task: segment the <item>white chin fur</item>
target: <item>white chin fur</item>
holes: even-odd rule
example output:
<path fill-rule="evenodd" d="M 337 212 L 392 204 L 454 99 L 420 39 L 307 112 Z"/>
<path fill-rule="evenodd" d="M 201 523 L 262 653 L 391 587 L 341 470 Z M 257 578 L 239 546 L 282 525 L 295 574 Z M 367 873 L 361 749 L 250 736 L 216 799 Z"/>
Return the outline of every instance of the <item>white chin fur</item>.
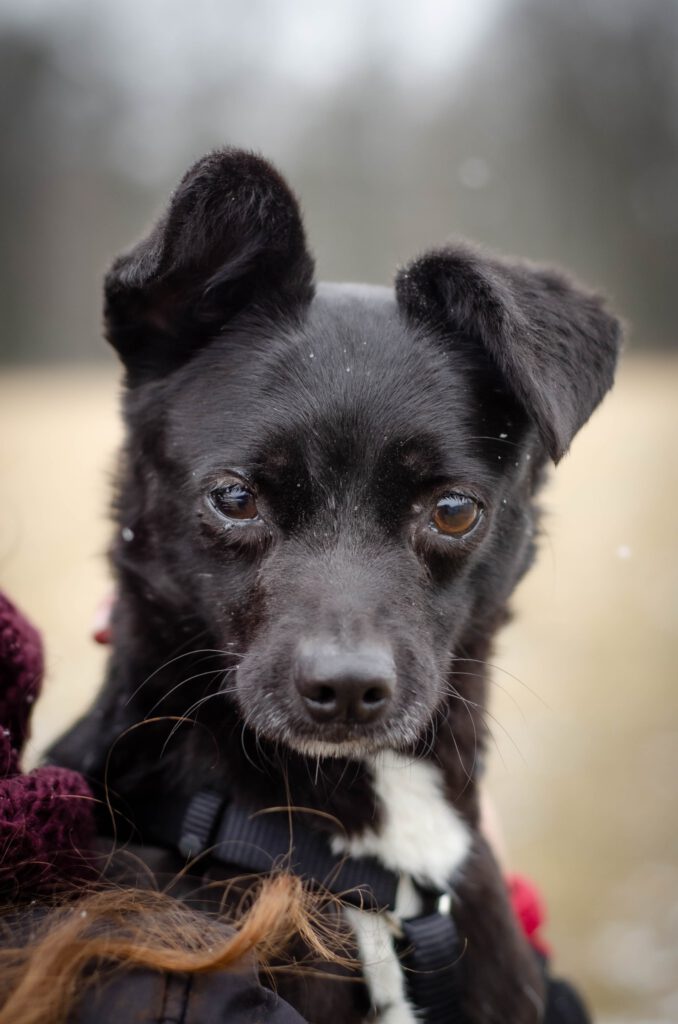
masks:
<path fill-rule="evenodd" d="M 442 777 L 439 769 L 433 762 L 409 757 L 387 749 L 366 760 L 374 775 L 374 787 L 381 806 L 382 818 L 378 831 L 370 829 L 350 839 L 337 835 L 333 841 L 335 852 L 359 856 L 373 856 L 390 869 L 410 876 L 425 885 L 431 885 L 443 891 L 448 891 L 452 878 L 467 856 L 470 846 L 470 835 L 468 827 L 444 795 Z"/>
<path fill-rule="evenodd" d="M 313 757 L 363 759 L 371 766 L 377 757 L 390 753 L 405 758 L 405 754 L 395 754 L 395 746 L 401 751 L 413 748 L 419 736 L 413 729 L 394 737 L 387 735 L 349 739 L 339 742 L 324 741 L 314 737 L 307 737 L 286 733 L 284 739 L 285 745 L 305 756 Z"/>
<path fill-rule="evenodd" d="M 349 740 L 338 743 L 330 743 L 312 739 L 288 737 L 286 741 L 288 746 L 305 756 L 314 757 L 337 758 L 363 759 L 380 751 L 384 747 L 376 740 Z"/>

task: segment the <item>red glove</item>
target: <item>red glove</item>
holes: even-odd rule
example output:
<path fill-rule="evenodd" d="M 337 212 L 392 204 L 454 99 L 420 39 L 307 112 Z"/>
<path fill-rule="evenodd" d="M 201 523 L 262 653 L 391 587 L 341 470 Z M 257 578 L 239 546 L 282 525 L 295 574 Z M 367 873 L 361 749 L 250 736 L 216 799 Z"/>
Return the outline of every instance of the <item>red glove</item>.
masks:
<path fill-rule="evenodd" d="M 528 878 L 514 873 L 507 876 L 506 880 L 510 899 L 515 913 L 528 940 L 536 951 L 546 957 L 550 956 L 550 948 L 539 932 L 546 920 L 545 905 L 538 889 Z"/>

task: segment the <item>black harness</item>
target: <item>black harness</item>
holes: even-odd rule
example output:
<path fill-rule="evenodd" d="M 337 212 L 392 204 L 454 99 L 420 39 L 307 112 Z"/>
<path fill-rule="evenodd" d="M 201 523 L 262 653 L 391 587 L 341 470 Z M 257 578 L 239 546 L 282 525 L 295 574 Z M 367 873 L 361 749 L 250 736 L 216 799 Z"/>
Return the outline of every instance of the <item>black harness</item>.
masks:
<path fill-rule="evenodd" d="M 144 842 L 151 842 L 177 851 L 182 857 L 231 866 L 248 872 L 267 873 L 281 867 L 341 898 L 346 903 L 367 912 L 394 912 L 400 875 L 384 867 L 374 857 L 349 857 L 333 853 L 327 836 L 311 829 L 298 815 L 283 811 L 254 811 L 210 790 L 202 790 L 187 800 L 159 800 L 135 806 L 134 818 Z M 416 885 L 426 912 L 397 922 L 396 951 L 403 967 L 407 994 L 423 1024 L 464 1024 L 459 1004 L 458 961 L 463 951 L 450 909 L 450 894 Z"/>

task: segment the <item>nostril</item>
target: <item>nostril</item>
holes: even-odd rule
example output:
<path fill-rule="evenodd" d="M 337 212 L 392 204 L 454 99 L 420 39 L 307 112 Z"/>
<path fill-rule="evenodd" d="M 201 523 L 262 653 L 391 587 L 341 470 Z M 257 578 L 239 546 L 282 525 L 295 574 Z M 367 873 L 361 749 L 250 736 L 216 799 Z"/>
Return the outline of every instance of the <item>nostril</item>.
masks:
<path fill-rule="evenodd" d="M 336 693 L 334 689 L 327 685 L 318 685 L 307 690 L 303 695 L 305 699 L 321 706 L 328 706 L 336 703 Z"/>
<path fill-rule="evenodd" d="M 382 704 L 387 698 L 387 694 L 384 688 L 376 686 L 371 686 L 362 696 L 362 704 L 373 707 Z"/>
<path fill-rule="evenodd" d="M 310 679 L 297 679 L 296 684 L 306 710 L 313 720 L 323 724 L 334 720 L 341 714 L 342 710 L 336 688 L 324 682 Z"/>

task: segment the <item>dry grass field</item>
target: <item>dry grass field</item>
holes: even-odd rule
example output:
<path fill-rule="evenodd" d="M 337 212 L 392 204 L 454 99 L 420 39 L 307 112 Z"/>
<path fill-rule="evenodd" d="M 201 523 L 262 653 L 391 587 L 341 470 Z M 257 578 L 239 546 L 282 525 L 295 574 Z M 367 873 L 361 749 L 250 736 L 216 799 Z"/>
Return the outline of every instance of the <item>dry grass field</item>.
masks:
<path fill-rule="evenodd" d="M 504 821 L 512 864 L 536 878 L 548 895 L 551 921 L 547 932 L 557 952 L 557 967 L 578 979 L 603 1019 L 659 1024 L 678 1020 L 678 689 L 675 648 L 678 609 L 678 361 L 627 358 L 616 390 L 579 438 L 555 475 L 543 502 L 547 510 L 540 562 L 516 596 L 516 622 L 506 631 L 497 650 L 492 725 L 495 743 L 489 782 Z M 39 370 L 8 373 L 0 383 L 0 508 L 0 572 L 3 585 L 43 629 L 49 652 L 45 693 L 36 711 L 32 757 L 87 704 L 102 676 L 104 653 L 87 638 L 92 612 L 108 585 L 104 556 L 109 532 L 106 517 L 108 482 L 119 430 L 116 414 L 118 384 L 112 372 Z"/>

